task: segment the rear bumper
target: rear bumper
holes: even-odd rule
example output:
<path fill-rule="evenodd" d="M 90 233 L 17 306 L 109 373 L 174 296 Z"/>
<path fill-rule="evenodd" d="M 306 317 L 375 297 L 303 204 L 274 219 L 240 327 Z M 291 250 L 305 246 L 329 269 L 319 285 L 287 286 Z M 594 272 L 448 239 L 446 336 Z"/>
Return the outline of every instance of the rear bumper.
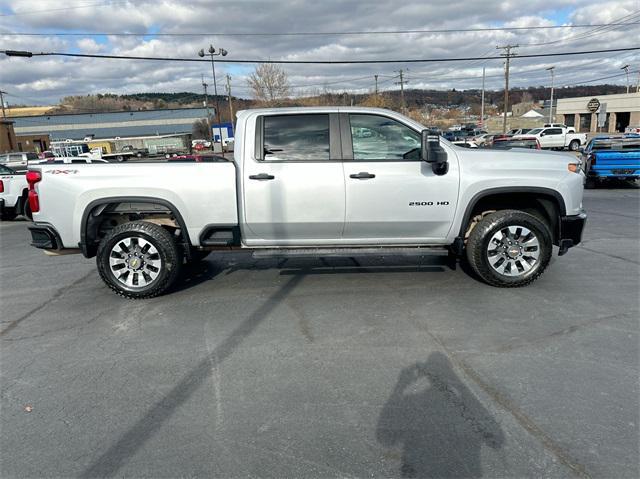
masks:
<path fill-rule="evenodd" d="M 32 238 L 31 246 L 42 249 L 54 250 L 58 250 L 62 249 L 62 242 L 59 235 L 53 226 L 46 224 L 32 224 L 28 229 L 30 230 Z"/>
<path fill-rule="evenodd" d="M 559 245 L 560 249 L 559 254 L 561 256 L 565 254 L 572 247 L 578 245 L 581 241 L 583 230 L 586 222 L 587 216 L 586 212 L 582 211 L 579 215 L 564 216 L 560 217 L 560 226 Z"/>

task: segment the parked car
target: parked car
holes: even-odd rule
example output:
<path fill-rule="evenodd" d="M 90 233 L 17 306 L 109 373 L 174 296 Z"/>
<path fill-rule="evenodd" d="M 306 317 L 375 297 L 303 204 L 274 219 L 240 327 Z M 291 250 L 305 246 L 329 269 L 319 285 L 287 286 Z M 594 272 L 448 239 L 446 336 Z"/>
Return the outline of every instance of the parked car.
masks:
<path fill-rule="evenodd" d="M 585 187 L 594 188 L 600 182 L 613 179 L 620 180 L 637 181 L 640 177 L 640 138 L 602 136 L 591 139 L 582 152 L 582 164 L 585 175 Z"/>
<path fill-rule="evenodd" d="M 134 156 L 138 158 L 145 157 L 149 156 L 149 152 L 148 148 L 136 148 L 131 145 L 124 145 L 121 150 L 121 153 L 133 154 Z"/>
<path fill-rule="evenodd" d="M 11 168 L 0 164 L 0 220 L 11 220 L 21 214 L 30 218 L 31 214 L 28 199 L 28 185 L 26 179 L 25 174 L 20 174 Z"/>
<path fill-rule="evenodd" d="M 167 160 L 170 162 L 211 162 L 230 161 L 229 159 L 224 157 L 224 156 L 212 154 L 190 154 L 188 155 L 180 155 L 172 156 Z"/>
<path fill-rule="evenodd" d="M 319 256 L 329 251 L 352 256 L 367 245 L 392 254 L 398 248 L 438 248 L 466 256 L 474 272 L 488 284 L 501 287 L 525 286 L 540 276 L 549 263 L 555 243 L 561 255 L 580 242 L 586 216 L 582 208 L 583 174 L 576 159 L 546 152 L 469 150 L 455 147 L 411 119 L 392 111 L 358 107 L 258 109 L 238 112 L 236 134 L 243 148 L 236 150 L 233 161 L 151 164 L 112 164 L 101 167 L 97 178 L 93 166 L 73 165 L 72 174 L 52 174 L 61 171 L 59 165 L 37 165 L 28 172 L 29 194 L 35 222 L 30 228 L 34 247 L 57 251 L 78 248 L 87 257 L 97 256 L 98 271 L 104 282 L 119 295 L 141 299 L 162 294 L 177 281 L 183 261 L 195 261 L 211 250 L 269 250 L 281 256 L 297 253 L 301 247 Z M 352 137 L 351 129 L 366 126 L 375 133 L 369 138 Z"/>
<path fill-rule="evenodd" d="M 515 128 L 517 129 L 512 129 L 508 131 L 506 135 L 509 136 L 522 135 L 527 133 L 532 130 L 529 128 Z"/>
<path fill-rule="evenodd" d="M 574 133 L 559 127 L 551 127 L 547 128 L 539 128 L 533 129 L 526 133 L 526 135 L 515 135 L 511 138 L 533 137 L 537 138 L 542 148 L 557 149 L 563 149 L 567 148 L 572 151 L 578 151 L 581 146 L 585 145 L 587 141 L 587 137 L 586 133 Z"/>
<path fill-rule="evenodd" d="M 575 128 L 573 127 L 569 127 L 564 124 L 558 123 L 548 123 L 543 125 L 544 128 L 561 128 L 567 132 L 567 133 L 571 133 L 571 132 L 575 133 Z"/>
<path fill-rule="evenodd" d="M 494 135 L 487 133 L 483 133 L 472 137 L 472 141 L 478 146 L 482 146 L 491 141 Z"/>
<path fill-rule="evenodd" d="M 536 149 L 540 150 L 541 148 L 539 141 L 536 137 L 529 137 L 523 136 L 521 137 L 509 137 L 495 138 L 488 147 L 492 148 L 501 149 L 519 148 Z"/>
<path fill-rule="evenodd" d="M 11 153 L 0 155 L 0 164 L 4 165 L 10 168 L 12 168 L 18 171 L 25 171 L 28 167 L 29 162 L 33 161 L 37 161 L 39 158 L 37 153 L 31 152 L 15 152 Z"/>

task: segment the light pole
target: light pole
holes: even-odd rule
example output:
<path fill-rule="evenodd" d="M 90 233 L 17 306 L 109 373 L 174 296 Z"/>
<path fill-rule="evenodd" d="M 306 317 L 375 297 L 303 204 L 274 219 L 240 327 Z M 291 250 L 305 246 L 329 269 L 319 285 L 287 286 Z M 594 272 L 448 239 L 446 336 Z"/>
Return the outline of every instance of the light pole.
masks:
<path fill-rule="evenodd" d="M 212 68 L 214 87 L 214 93 L 216 101 L 216 118 L 218 125 L 219 134 L 221 146 L 221 151 L 224 152 L 223 143 L 220 115 L 219 100 L 217 92 L 216 76 L 215 71 L 215 63 L 214 56 L 225 56 L 229 53 L 224 49 L 220 47 L 217 51 L 211 44 L 208 50 L 208 54 L 210 55 Z M 198 53 L 199 57 L 204 57 L 206 52 L 202 48 Z"/>
<path fill-rule="evenodd" d="M 628 64 L 622 67 L 621 66 L 621 70 L 625 70 L 626 74 L 627 86 L 626 91 L 627 95 L 630 91 L 629 76 L 629 66 Z"/>
<path fill-rule="evenodd" d="M 554 83 L 554 72 L 555 66 L 553 66 L 545 69 L 548 71 L 550 71 L 551 75 L 551 87 L 550 102 L 549 123 L 553 123 L 553 105 Z"/>

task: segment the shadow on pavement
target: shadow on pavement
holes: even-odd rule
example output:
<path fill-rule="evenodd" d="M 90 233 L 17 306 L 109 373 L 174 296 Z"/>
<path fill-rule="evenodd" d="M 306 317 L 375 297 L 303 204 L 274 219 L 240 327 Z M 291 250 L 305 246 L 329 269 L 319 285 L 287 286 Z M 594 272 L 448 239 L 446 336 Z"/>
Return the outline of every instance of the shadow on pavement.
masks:
<path fill-rule="evenodd" d="M 385 447 L 402 447 L 400 474 L 404 478 L 451 478 L 456 477 L 477 478 L 482 476 L 481 459 L 481 449 L 483 444 L 495 449 L 501 448 L 505 440 L 501 427 L 457 376 L 453 370 L 449 361 L 444 354 L 437 352 L 431 354 L 425 363 L 417 363 L 403 370 L 400 374 L 396 385 L 379 418 L 376 435 L 378 441 Z"/>
<path fill-rule="evenodd" d="M 220 366 L 258 326 L 291 292 L 303 280 L 304 274 L 293 277 L 272 295 L 209 354 L 200 361 L 197 366 L 185 375 L 165 396 L 158 401 L 110 447 L 82 473 L 80 477 L 102 477 L 115 475 L 124 464 L 142 448 L 145 444 L 162 426 L 194 393 L 211 375 L 212 370 Z"/>

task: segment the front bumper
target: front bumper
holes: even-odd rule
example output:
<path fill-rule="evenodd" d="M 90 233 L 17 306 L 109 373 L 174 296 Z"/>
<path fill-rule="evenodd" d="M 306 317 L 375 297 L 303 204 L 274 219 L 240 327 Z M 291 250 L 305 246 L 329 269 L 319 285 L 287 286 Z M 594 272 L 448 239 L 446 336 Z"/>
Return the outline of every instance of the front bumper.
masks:
<path fill-rule="evenodd" d="M 62 242 L 59 235 L 53 226 L 46 224 L 33 224 L 27 228 L 30 230 L 32 238 L 31 246 L 38 248 L 50 250 L 58 250 L 62 249 Z"/>
<path fill-rule="evenodd" d="M 564 216 L 560 217 L 559 234 L 559 256 L 565 255 L 569 248 L 578 245 L 581 241 L 583 230 L 586 222 L 587 216 L 586 212 L 582 211 L 579 215 Z"/>

